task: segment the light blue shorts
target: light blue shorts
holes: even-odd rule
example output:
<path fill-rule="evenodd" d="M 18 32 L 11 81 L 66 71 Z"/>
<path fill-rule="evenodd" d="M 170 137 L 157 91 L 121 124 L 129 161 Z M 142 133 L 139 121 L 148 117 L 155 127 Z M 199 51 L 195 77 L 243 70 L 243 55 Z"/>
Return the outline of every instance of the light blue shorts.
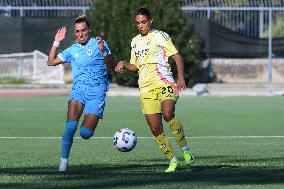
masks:
<path fill-rule="evenodd" d="M 103 117 L 104 110 L 105 106 L 106 90 L 106 88 L 105 87 L 91 88 L 75 87 L 77 88 L 72 88 L 70 96 L 68 102 L 73 99 L 78 101 L 82 103 L 84 105 L 84 109 L 83 113 L 84 115 L 89 114 L 94 114 L 98 116 L 101 120 Z"/>

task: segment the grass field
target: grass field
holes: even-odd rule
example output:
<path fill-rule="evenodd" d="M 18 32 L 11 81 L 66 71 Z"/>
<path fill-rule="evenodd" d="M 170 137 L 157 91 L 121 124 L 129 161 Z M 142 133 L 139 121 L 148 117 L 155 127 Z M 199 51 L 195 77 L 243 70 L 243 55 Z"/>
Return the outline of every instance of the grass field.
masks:
<path fill-rule="evenodd" d="M 187 136 L 196 160 L 192 167 L 183 167 L 179 172 L 171 173 L 164 173 L 167 163 L 155 144 L 148 127 L 141 112 L 138 97 L 108 97 L 104 118 L 100 123 L 96 131 L 95 137 L 87 141 L 77 137 L 74 141 L 67 174 L 58 174 L 57 167 L 59 162 L 60 146 L 60 137 L 64 128 L 66 109 L 66 96 L 51 97 L 0 97 L 0 145 L 0 188 L 41 188 L 45 189 L 54 188 L 157 188 L 167 189 L 174 188 L 284 188 L 284 97 L 183 97 L 178 101 L 176 113 L 184 125 Z M 120 153 L 113 147 L 112 136 L 117 129 L 123 127 L 128 127 L 133 129 L 138 136 L 138 143 L 135 149 L 128 153 Z M 181 153 L 172 137 L 172 144 L 179 159 L 181 159 Z M 165 131 L 170 136 L 169 130 L 165 124 Z"/>

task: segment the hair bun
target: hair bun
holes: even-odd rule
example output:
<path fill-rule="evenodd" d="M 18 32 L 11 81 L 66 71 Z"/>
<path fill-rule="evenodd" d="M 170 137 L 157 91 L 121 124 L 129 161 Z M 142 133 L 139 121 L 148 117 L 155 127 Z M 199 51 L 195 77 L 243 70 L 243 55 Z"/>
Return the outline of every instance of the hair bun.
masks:
<path fill-rule="evenodd" d="M 78 23 L 80 23 L 85 22 L 90 29 L 90 24 L 89 23 L 86 15 L 81 15 L 79 16 L 78 16 L 74 22 L 74 25 Z"/>
<path fill-rule="evenodd" d="M 85 15 L 79 15 L 77 19 L 87 19 L 87 16 Z"/>

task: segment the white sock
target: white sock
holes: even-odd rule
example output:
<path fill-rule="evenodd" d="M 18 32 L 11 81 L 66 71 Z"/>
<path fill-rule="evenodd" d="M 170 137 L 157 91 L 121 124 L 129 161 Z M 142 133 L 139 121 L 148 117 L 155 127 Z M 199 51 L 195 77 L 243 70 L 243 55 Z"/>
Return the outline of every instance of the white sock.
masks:
<path fill-rule="evenodd" d="M 65 163 L 69 161 L 67 160 L 69 159 L 61 157 L 61 162 L 65 162 Z"/>
<path fill-rule="evenodd" d="M 170 161 L 170 162 L 177 161 L 177 159 L 175 155 Z"/>
<path fill-rule="evenodd" d="M 187 144 L 181 148 L 182 150 L 182 152 L 190 150 L 189 149 L 189 145 Z"/>

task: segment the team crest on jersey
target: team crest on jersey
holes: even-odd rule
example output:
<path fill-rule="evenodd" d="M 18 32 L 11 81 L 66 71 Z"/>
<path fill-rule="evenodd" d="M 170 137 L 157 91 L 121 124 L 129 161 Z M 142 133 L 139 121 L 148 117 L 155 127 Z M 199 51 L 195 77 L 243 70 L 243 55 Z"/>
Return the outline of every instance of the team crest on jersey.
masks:
<path fill-rule="evenodd" d="M 88 49 L 87 54 L 89 56 L 91 56 L 93 53 L 94 52 L 90 49 Z"/>
<path fill-rule="evenodd" d="M 75 53 L 75 58 L 78 58 L 79 57 L 79 53 Z"/>

